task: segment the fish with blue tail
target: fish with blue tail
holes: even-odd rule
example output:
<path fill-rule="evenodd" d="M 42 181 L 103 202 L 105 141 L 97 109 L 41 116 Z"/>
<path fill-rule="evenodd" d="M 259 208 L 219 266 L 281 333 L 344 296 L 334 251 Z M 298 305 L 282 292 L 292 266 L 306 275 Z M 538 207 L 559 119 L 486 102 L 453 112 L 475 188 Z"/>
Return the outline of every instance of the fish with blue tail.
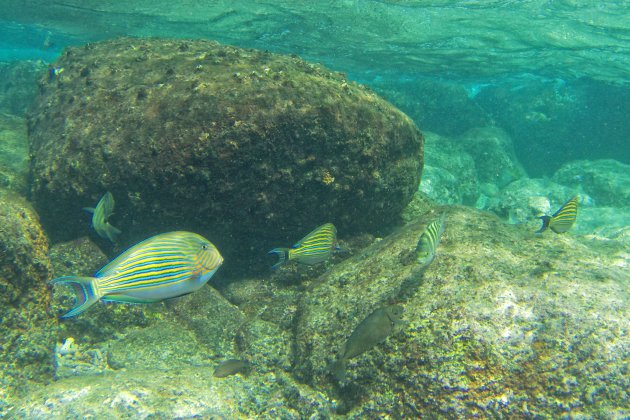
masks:
<path fill-rule="evenodd" d="M 415 250 L 417 263 L 423 266 L 427 266 L 435 259 L 436 253 L 440 240 L 445 228 L 445 212 L 439 218 L 428 224 L 420 237 Z"/>
<path fill-rule="evenodd" d="M 579 197 L 576 195 L 569 200 L 558 210 L 551 216 L 546 215 L 539 217 L 542 221 L 542 227 L 535 233 L 541 233 L 548 229 L 549 229 L 558 234 L 567 232 L 574 224 L 576 220 L 578 211 Z"/>
<path fill-rule="evenodd" d="M 71 285 L 75 291 L 76 301 L 73 309 L 60 318 L 69 318 L 79 315 L 100 300 L 109 302 L 148 303 L 157 302 L 191 293 L 202 287 L 214 274 L 223 262 L 223 258 L 216 247 L 210 241 L 199 235 L 191 232 L 177 231 L 157 235 L 143 241 L 128 249 L 96 273 L 94 277 L 66 276 L 52 280 L 53 285 Z"/>
<path fill-rule="evenodd" d="M 86 207 L 82 209 L 91 213 L 92 213 L 92 225 L 97 233 L 100 237 L 108 239 L 114 244 L 121 232 L 121 231 L 109 223 L 109 219 L 113 213 L 115 204 L 113 196 L 110 192 L 106 192 L 97 204 L 96 208 Z"/>
<path fill-rule="evenodd" d="M 336 237 L 337 233 L 335 226 L 331 223 L 327 223 L 316 228 L 290 248 L 274 248 L 267 254 L 276 254 L 280 260 L 271 268 L 276 269 L 290 261 L 295 261 L 300 264 L 313 265 L 326 261 L 333 253 L 345 251 L 338 246 Z"/>

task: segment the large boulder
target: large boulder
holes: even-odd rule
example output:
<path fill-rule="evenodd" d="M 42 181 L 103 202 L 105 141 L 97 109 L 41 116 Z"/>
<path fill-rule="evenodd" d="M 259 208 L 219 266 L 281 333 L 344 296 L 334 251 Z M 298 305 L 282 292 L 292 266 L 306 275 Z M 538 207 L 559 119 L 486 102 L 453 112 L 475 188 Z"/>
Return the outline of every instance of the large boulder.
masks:
<path fill-rule="evenodd" d="M 156 232 L 174 229 L 190 229 L 210 237 L 226 257 L 226 267 L 235 261 L 229 255 L 238 253 L 240 262 L 275 246 L 292 241 L 322 222 L 332 222 L 345 232 L 380 229 L 394 223 L 417 189 L 423 162 L 423 141 L 421 133 L 407 116 L 369 90 L 319 65 L 310 64 L 297 57 L 219 45 L 215 42 L 126 38 L 67 49 L 54 66 L 65 70 L 57 76 L 42 78 L 41 91 L 29 119 L 32 161 L 32 197 L 54 239 L 75 236 L 89 228 L 89 220 L 81 212 L 81 206 L 93 206 L 104 192 L 110 190 L 116 199 L 115 224 L 124 231 L 123 241 L 130 244 Z M 66 223 L 84 217 L 85 223 Z"/>
<path fill-rule="evenodd" d="M 584 240 L 573 235 L 535 234 L 531 231 L 502 223 L 495 216 L 467 208 L 447 208 L 446 228 L 435 261 L 423 272 L 414 263 L 413 249 L 425 226 L 445 209 L 427 215 L 339 264 L 318 279 L 299 304 L 296 327 L 295 372 L 298 378 L 326 392 L 338 402 L 339 411 L 355 418 L 390 416 L 416 418 L 439 416 L 468 418 L 473 417 L 626 417 L 629 382 L 627 371 L 629 341 L 627 315 L 628 301 L 628 248 L 619 242 Z M 385 342 L 348 362 L 346 383 L 337 383 L 329 370 L 353 330 L 372 310 L 394 302 L 404 307 L 404 322 Z"/>

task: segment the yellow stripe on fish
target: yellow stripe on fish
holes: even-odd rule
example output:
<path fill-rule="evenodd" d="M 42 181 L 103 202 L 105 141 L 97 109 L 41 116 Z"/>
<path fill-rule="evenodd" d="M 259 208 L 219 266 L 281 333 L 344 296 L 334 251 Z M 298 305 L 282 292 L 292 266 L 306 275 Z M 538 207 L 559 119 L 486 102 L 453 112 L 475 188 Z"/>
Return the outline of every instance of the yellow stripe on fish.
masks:
<path fill-rule="evenodd" d="M 341 251 L 337 244 L 336 236 L 337 232 L 335 226 L 331 222 L 320 226 L 311 232 L 299 241 L 291 248 L 275 248 L 268 253 L 278 255 L 279 261 L 271 268 L 276 269 L 288 261 L 295 261 L 301 264 L 312 265 L 326 261 L 333 253 Z"/>
<path fill-rule="evenodd" d="M 417 244 L 415 252 L 417 261 L 420 265 L 425 266 L 429 265 L 434 260 L 441 236 L 445 228 L 445 212 L 440 217 L 429 224 L 421 235 Z"/>
<path fill-rule="evenodd" d="M 542 227 L 535 233 L 541 233 L 548 228 L 558 234 L 566 232 L 572 227 L 576 220 L 578 211 L 579 197 L 576 195 L 568 201 L 557 211 L 551 216 L 541 216 L 542 222 Z"/>
<path fill-rule="evenodd" d="M 117 237 L 120 235 L 121 231 L 110 224 L 108 220 L 113 213 L 115 203 L 113 196 L 110 192 L 106 192 L 102 198 L 99 201 L 96 208 L 82 208 L 85 210 L 93 214 L 92 219 L 92 225 L 99 236 L 108 239 L 112 242 L 116 242 Z"/>
<path fill-rule="evenodd" d="M 121 302 L 149 303 L 184 295 L 196 291 L 206 283 L 222 264 L 223 258 L 215 246 L 206 239 L 194 233 L 180 231 L 156 235 L 130 248 L 100 270 L 92 277 L 65 276 L 53 280 L 53 284 L 68 284 L 74 288 L 76 295 L 75 307 L 61 318 L 73 317 L 83 312 L 99 300 Z"/>

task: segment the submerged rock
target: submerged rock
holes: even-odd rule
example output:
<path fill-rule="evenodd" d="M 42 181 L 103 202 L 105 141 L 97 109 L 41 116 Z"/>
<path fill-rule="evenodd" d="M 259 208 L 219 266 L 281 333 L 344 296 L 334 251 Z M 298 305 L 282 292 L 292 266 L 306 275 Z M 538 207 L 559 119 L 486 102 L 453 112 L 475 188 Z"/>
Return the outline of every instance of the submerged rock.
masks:
<path fill-rule="evenodd" d="M 527 175 L 516 156 L 513 145 L 512 140 L 506 132 L 496 127 L 491 126 L 471 129 L 458 138 L 457 141 L 461 148 L 472 156 L 479 181 L 483 183 L 491 183 L 500 188 Z"/>
<path fill-rule="evenodd" d="M 105 375 L 69 378 L 34 391 L 17 406 L 10 414 L 17 418 L 194 418 L 220 419 L 251 418 L 330 418 L 333 413 L 333 403 L 326 396 L 292 380 L 288 375 L 271 373 L 260 375 L 253 374 L 246 377 L 238 375 L 222 378 L 213 377 L 214 366 L 198 366 L 171 370 L 166 372 L 152 369 L 130 370 L 126 372 L 109 372 Z"/>
<path fill-rule="evenodd" d="M 40 225 L 37 215 L 27 201 L 11 192 L 0 190 L 0 277 L 0 390 L 0 418 L 9 399 L 23 391 L 27 381 L 47 382 L 53 378 L 53 357 L 56 338 L 57 320 L 50 309 L 50 291 L 47 283 L 52 277 L 52 270 L 48 254 L 48 241 Z"/>
<path fill-rule="evenodd" d="M 479 178 L 473 157 L 461 147 L 457 140 L 431 133 L 426 133 L 425 142 L 425 165 L 420 190 L 432 199 L 441 204 L 460 204 L 473 205 L 477 199 L 479 194 Z"/>
<path fill-rule="evenodd" d="M 35 61 L 26 60 L 24 61 L 17 61 L 0 63 L 0 114 L 10 114 L 23 117 L 37 95 L 37 82 L 43 73 L 47 68 L 47 64 L 41 60 Z"/>
<path fill-rule="evenodd" d="M 33 175 L 32 194 L 43 220 L 56 238 L 77 235 L 90 227 L 66 223 L 68 218 L 81 213 L 81 207 L 93 205 L 107 190 L 112 192 L 117 202 L 117 225 L 123 232 L 123 241 L 132 244 L 159 230 L 189 229 L 208 237 L 226 257 L 226 268 L 254 269 L 249 263 L 275 245 L 285 243 L 323 222 L 331 222 L 344 232 L 381 229 L 394 223 L 417 189 L 422 167 L 423 135 L 407 116 L 366 88 L 348 81 L 346 77 L 298 58 L 220 45 L 216 42 L 126 38 L 67 49 L 55 65 L 65 68 L 59 76 L 42 78 L 41 91 L 29 119 Z"/>
<path fill-rule="evenodd" d="M 482 208 L 493 212 L 511 224 L 526 224 L 528 229 L 533 231 L 540 228 L 541 222 L 539 216 L 552 214 L 565 202 L 575 195 L 575 191 L 571 188 L 556 183 L 547 179 L 537 179 L 523 178 L 509 184 L 488 199 Z M 582 219 L 578 214 L 578 227 Z M 588 202 L 586 196 L 584 201 Z"/>
<path fill-rule="evenodd" d="M 564 165 L 554 174 L 552 178 L 555 182 L 570 187 L 579 192 L 587 194 L 593 198 L 595 205 L 604 207 L 608 206 L 615 207 L 625 207 L 630 206 L 630 165 L 624 164 L 618 161 L 610 159 L 590 161 L 586 160 L 568 162 Z"/>
<path fill-rule="evenodd" d="M 355 417 L 396 415 L 415 418 L 436 415 L 467 417 L 495 415 L 520 417 L 601 416 L 625 417 L 629 385 L 625 364 L 630 346 L 626 313 L 630 297 L 627 286 L 630 257 L 624 245 L 614 241 L 594 242 L 570 235 L 537 235 L 525 229 L 505 224 L 492 215 L 465 208 L 453 208 L 447 211 L 447 226 L 435 260 L 424 273 L 420 273 L 408 257 L 426 223 L 436 216 L 427 215 L 338 265 L 320 278 L 319 283 L 303 297 L 296 326 L 295 375 L 318 389 L 322 389 L 339 401 L 339 411 Z M 355 324 L 377 307 L 393 302 L 403 305 L 407 326 L 371 351 L 349 361 L 347 369 L 348 384 L 339 388 L 327 369 Z"/>
<path fill-rule="evenodd" d="M 12 116 L 0 113 L 0 188 L 6 188 L 21 194 L 28 192 L 28 178 L 29 164 L 28 143 L 27 128 L 25 118 Z"/>

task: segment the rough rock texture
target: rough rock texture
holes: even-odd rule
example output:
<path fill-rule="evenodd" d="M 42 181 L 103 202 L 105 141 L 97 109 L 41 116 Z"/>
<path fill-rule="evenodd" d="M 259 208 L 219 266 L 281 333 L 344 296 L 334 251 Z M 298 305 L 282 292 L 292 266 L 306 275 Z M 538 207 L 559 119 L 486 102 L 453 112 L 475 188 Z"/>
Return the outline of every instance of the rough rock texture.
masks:
<path fill-rule="evenodd" d="M 592 197 L 596 206 L 610 206 L 617 207 L 630 206 L 630 165 L 624 164 L 618 161 L 610 159 L 592 161 L 584 160 L 570 162 L 564 165 L 554 174 L 552 179 L 556 182 L 573 188 Z"/>
<path fill-rule="evenodd" d="M 0 385 L 0 417 L 6 405 L 6 398 L 16 395 L 28 379 L 43 382 L 52 379 L 53 363 L 53 352 L 55 340 L 56 320 L 49 308 L 50 302 L 50 291 L 46 281 L 51 280 L 52 270 L 48 255 L 48 241 L 40 226 L 37 215 L 24 199 L 8 191 L 0 190 Z"/>
<path fill-rule="evenodd" d="M 234 264 L 236 251 L 241 262 L 256 255 L 256 251 L 297 239 L 297 235 L 329 220 L 341 230 L 354 231 L 381 229 L 395 222 L 417 188 L 422 168 L 423 142 L 421 133 L 407 116 L 366 88 L 348 81 L 346 77 L 298 58 L 224 46 L 213 42 L 152 39 L 121 39 L 68 49 L 55 65 L 65 68 L 61 76 L 41 79 L 41 93 L 31 113 L 29 123 L 32 159 L 32 195 L 43 220 L 56 237 L 72 235 L 89 228 L 62 223 L 71 215 L 78 214 L 82 206 L 93 206 L 106 189 L 112 192 L 117 202 L 115 225 L 123 230 L 123 240 L 131 244 L 157 231 L 187 228 L 208 236 L 226 257 L 226 266 Z"/>
<path fill-rule="evenodd" d="M 109 372 L 105 375 L 76 377 L 54 383 L 29 395 L 11 414 L 18 418 L 172 418 L 237 419 L 253 418 L 330 418 L 333 412 L 333 403 L 323 395 L 304 385 L 299 384 L 283 373 L 253 374 L 246 378 L 239 375 L 222 378 L 213 378 L 214 366 L 197 366 L 167 371 L 152 370 L 132 370 L 125 372 Z"/>
<path fill-rule="evenodd" d="M 491 197 L 485 202 L 483 208 L 491 211 L 513 224 L 527 224 L 530 229 L 536 230 L 542 224 L 538 216 L 545 215 L 551 215 L 576 193 L 574 189 L 558 184 L 547 179 L 535 179 L 523 178 L 511 183 Z M 583 209 L 584 204 L 589 202 L 588 196 L 583 196 L 579 211 Z M 579 226 L 581 220 L 580 213 L 575 227 Z"/>
<path fill-rule="evenodd" d="M 28 141 L 26 121 L 23 117 L 17 117 L 0 113 L 0 187 L 12 190 L 22 194 L 26 194 L 28 190 L 28 174 L 29 170 L 28 151 Z"/>
<path fill-rule="evenodd" d="M 493 216 L 466 208 L 447 209 L 446 229 L 436 260 L 423 274 L 415 266 L 412 252 L 426 223 L 434 219 L 441 209 L 402 229 L 340 264 L 319 279 L 320 283 L 305 294 L 300 306 L 296 330 L 295 375 L 317 388 L 324 390 L 339 401 L 339 411 L 358 418 L 395 415 L 413 418 L 440 414 L 453 417 L 500 416 L 529 417 L 594 416 L 623 417 L 628 415 L 627 402 L 630 385 L 626 362 L 630 349 L 627 309 L 630 298 L 627 286 L 630 255 L 621 244 L 611 241 L 582 240 L 571 235 L 537 235 L 522 228 L 506 225 Z M 382 344 L 347 363 L 348 383 L 340 387 L 330 376 L 329 367 L 355 326 L 377 307 L 394 302 L 404 305 L 407 324 Z"/>
<path fill-rule="evenodd" d="M 512 140 L 507 133 L 499 128 L 491 126 L 471 129 L 457 139 L 459 144 L 463 150 L 470 154 L 474 160 L 478 178 L 480 182 L 490 183 L 494 184 L 500 188 L 508 184 L 513 181 L 526 176 L 525 172 L 518 160 L 514 151 Z"/>
<path fill-rule="evenodd" d="M 23 117 L 37 95 L 37 82 L 47 67 L 46 62 L 39 61 L 18 61 L 14 62 L 0 63 L 0 113 L 5 113 Z"/>
<path fill-rule="evenodd" d="M 453 139 L 432 133 L 425 133 L 425 165 L 420 190 L 432 199 L 441 204 L 462 204 L 473 205 L 477 199 L 479 194 L 479 178 L 473 157 L 463 149 L 459 142 Z"/>

